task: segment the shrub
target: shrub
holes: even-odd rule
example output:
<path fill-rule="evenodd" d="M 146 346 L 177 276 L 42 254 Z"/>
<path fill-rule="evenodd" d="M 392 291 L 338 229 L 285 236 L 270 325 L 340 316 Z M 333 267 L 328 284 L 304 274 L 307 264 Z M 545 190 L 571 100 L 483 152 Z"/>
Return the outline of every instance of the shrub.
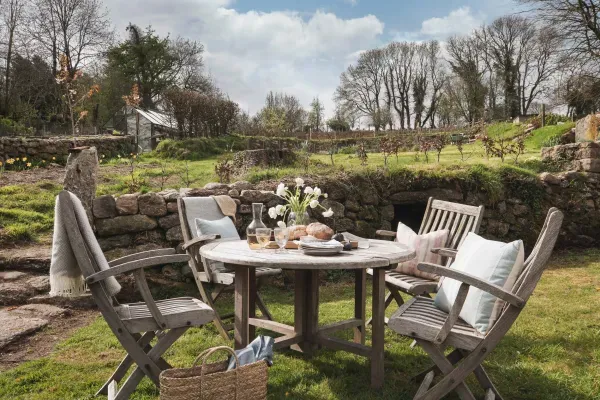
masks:
<path fill-rule="evenodd" d="M 563 134 L 564 133 L 555 133 L 554 135 L 550 136 L 543 141 L 542 146 L 543 147 L 551 147 L 562 144 L 561 143 L 561 138 Z"/>
<path fill-rule="evenodd" d="M 339 149 L 338 152 L 339 154 L 352 155 L 357 153 L 358 147 L 359 146 L 347 146 Z"/>
<path fill-rule="evenodd" d="M 568 116 L 551 113 L 546 113 L 545 118 L 545 125 L 547 126 L 552 125 L 556 125 L 560 122 L 565 123 L 572 121 Z M 536 130 L 542 126 L 541 119 L 541 115 L 539 115 L 534 117 L 527 121 L 528 124 L 532 124 Z"/>
<path fill-rule="evenodd" d="M 226 136 L 228 137 L 210 138 L 197 138 L 180 140 L 168 139 L 161 141 L 157 147 L 156 152 L 160 157 L 194 161 L 203 159 L 210 156 L 219 155 L 224 154 L 228 152 L 237 151 L 245 149 L 244 141 L 235 136 Z"/>

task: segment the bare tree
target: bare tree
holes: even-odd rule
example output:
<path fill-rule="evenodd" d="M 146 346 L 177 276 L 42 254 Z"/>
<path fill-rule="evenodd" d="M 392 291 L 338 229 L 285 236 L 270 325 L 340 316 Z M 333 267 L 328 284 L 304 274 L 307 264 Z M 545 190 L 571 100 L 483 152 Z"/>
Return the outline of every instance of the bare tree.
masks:
<path fill-rule="evenodd" d="M 32 0 L 29 17 L 29 32 L 32 38 L 43 48 L 48 52 L 53 65 L 53 71 L 56 72 L 59 58 L 61 54 L 65 54 L 69 60 L 68 70 L 72 75 L 88 60 L 104 51 L 112 43 L 113 33 L 107 10 L 103 6 L 100 0 Z"/>
<path fill-rule="evenodd" d="M 414 66 L 414 62 L 417 46 L 415 43 L 401 42 L 391 42 L 386 49 L 387 59 L 387 67 L 390 72 L 391 81 L 392 102 L 399 118 L 401 129 L 407 128 L 411 128 L 411 89 L 413 81 Z"/>
<path fill-rule="evenodd" d="M 323 125 L 324 111 L 324 107 L 318 97 L 315 97 L 310 105 L 310 110 L 308 114 L 309 123 L 314 131 L 320 131 Z"/>
<path fill-rule="evenodd" d="M 24 5 L 22 0 L 8 0 L 2 7 L 2 17 L 7 30 L 6 64 L 4 80 L 5 87 L 4 90 L 4 95 L 3 110 L 6 115 L 9 112 L 11 87 L 11 74 L 12 58 L 14 49 L 16 28 L 22 23 Z"/>
<path fill-rule="evenodd" d="M 414 117 L 414 122 L 415 128 L 422 128 L 422 119 L 425 108 L 425 99 L 428 88 L 429 66 L 428 64 L 429 60 L 424 48 L 421 44 L 417 49 L 416 54 L 416 60 L 414 68 L 414 74 L 412 86 L 412 94 L 414 105 L 413 107 L 415 116 Z"/>
<path fill-rule="evenodd" d="M 521 3 L 529 5 L 536 13 L 536 17 L 555 29 L 564 40 L 566 44 L 567 55 L 578 58 L 581 68 L 593 68 L 596 73 L 600 65 L 600 1 L 596 0 L 517 0 Z"/>
<path fill-rule="evenodd" d="M 375 130 L 379 131 L 381 127 L 381 109 L 380 100 L 382 89 L 384 74 L 384 55 L 382 50 L 378 49 L 369 50 L 361 54 L 356 65 L 350 65 L 346 71 L 341 74 L 340 84 L 336 90 L 335 100 L 345 107 L 358 110 L 362 115 L 371 118 L 374 124 Z"/>
<path fill-rule="evenodd" d="M 425 53 L 428 61 L 429 73 L 429 79 L 431 83 L 431 91 L 429 105 L 425 116 L 421 126 L 425 126 L 429 120 L 430 127 L 435 128 L 435 119 L 443 87 L 447 78 L 446 71 L 442 62 L 439 42 L 435 41 L 430 41 L 423 46 L 423 50 Z"/>
<path fill-rule="evenodd" d="M 560 51 L 563 43 L 562 39 L 554 29 L 550 27 L 543 27 L 538 30 L 534 39 L 531 43 L 528 49 L 524 52 L 521 65 L 519 69 L 519 95 L 521 103 L 521 114 L 527 114 L 532 104 L 548 91 L 550 82 L 560 67 Z"/>
<path fill-rule="evenodd" d="M 446 91 L 450 99 L 456 103 L 466 121 L 471 124 L 479 120 L 483 117 L 487 89 L 483 82 L 483 76 L 485 71 L 485 67 L 477 39 L 473 37 L 450 37 L 447 48 L 450 58 L 449 63 L 456 77 L 451 80 L 445 85 Z"/>
<path fill-rule="evenodd" d="M 536 30 L 534 24 L 523 16 L 509 15 L 496 19 L 488 26 L 482 28 L 485 32 L 485 39 L 483 48 L 493 61 L 499 74 L 502 78 L 503 82 L 505 116 L 513 118 L 520 114 L 521 110 L 520 85 L 520 71 L 524 68 L 530 68 L 527 58 L 534 45 Z"/>

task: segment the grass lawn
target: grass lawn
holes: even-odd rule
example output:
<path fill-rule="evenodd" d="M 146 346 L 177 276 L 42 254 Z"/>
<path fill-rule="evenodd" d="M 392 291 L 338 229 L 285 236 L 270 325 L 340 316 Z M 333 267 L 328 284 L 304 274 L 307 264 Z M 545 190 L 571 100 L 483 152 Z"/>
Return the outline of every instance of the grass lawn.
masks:
<path fill-rule="evenodd" d="M 530 302 L 506 338 L 487 360 L 487 370 L 506 399 L 540 400 L 597 399 L 600 392 L 600 295 L 600 250 L 563 252 L 555 256 Z M 409 348 L 411 341 L 386 330 L 385 387 L 381 393 L 369 388 L 369 363 L 361 357 L 328 350 L 321 351 L 312 360 L 289 351 L 275 353 L 274 366 L 269 370 L 269 399 L 412 399 L 418 386 L 409 377 L 430 365 L 422 350 Z M 124 353 L 102 319 L 98 318 L 93 324 L 80 330 L 60 344 L 50 356 L 23 364 L 0 375 L 0 398 L 17 400 L 90 399 L 116 366 Z M 352 286 L 347 280 L 321 285 L 320 323 L 324 324 L 350 317 L 353 311 Z M 167 359 L 176 366 L 189 366 L 197 354 L 206 348 L 224 343 L 211 325 L 200 329 L 192 329 L 167 353 Z M 263 293 L 276 319 L 285 323 L 292 323 L 293 289 L 270 286 Z M 158 392 L 146 378 L 132 399 L 158 399 Z M 471 381 L 472 389 L 478 387 Z"/>
<path fill-rule="evenodd" d="M 190 162 L 172 159 L 162 159 L 152 153 L 141 155 L 132 166 L 125 158 L 102 159 L 97 195 L 155 191 L 171 188 L 178 189 L 182 187 L 202 187 L 205 183 L 219 181 L 214 169 L 218 156 Z M 48 240 L 52 225 L 54 197 L 61 188 L 62 172 L 52 180 L 38 182 L 36 171 L 48 171 L 43 169 L 35 169 L 18 173 L 32 175 L 29 181 L 0 187 L 0 243 L 37 242 Z M 387 157 L 387 166 L 389 170 L 408 168 L 415 170 L 424 170 L 440 174 L 483 163 L 492 166 L 502 166 L 500 158 L 488 158 L 480 141 L 465 145 L 461 154 L 456 146 L 449 145 L 441 151 L 439 163 L 435 152 L 429 152 L 427 161 L 422 153 L 404 152 Z M 312 154 L 308 173 L 326 175 L 342 171 L 376 170 L 386 164 L 382 153 L 368 153 L 368 165 L 364 166 L 354 154 L 333 154 L 333 164 L 330 156 L 326 154 Z M 540 164 L 540 148 L 550 138 L 554 138 L 571 129 L 572 123 L 537 129 L 527 138 L 525 151 L 516 164 L 513 156 L 507 158 L 504 164 L 518 166 L 536 173 L 546 167 Z M 305 174 L 301 167 L 282 168 L 256 168 L 234 179 L 244 179 L 255 183 L 265 180 Z M 511 123 L 498 123 L 490 127 L 490 135 L 512 137 L 521 131 Z"/>

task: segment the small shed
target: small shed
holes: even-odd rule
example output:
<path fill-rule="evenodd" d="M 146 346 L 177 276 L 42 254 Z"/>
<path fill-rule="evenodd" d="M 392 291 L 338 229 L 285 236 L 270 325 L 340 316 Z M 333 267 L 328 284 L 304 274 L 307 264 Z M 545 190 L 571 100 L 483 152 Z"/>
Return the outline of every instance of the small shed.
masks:
<path fill-rule="evenodd" d="M 537 116 L 539 114 L 522 114 L 520 115 L 519 115 L 513 119 L 513 124 L 521 124 L 526 122 L 532 118 Z"/>
<path fill-rule="evenodd" d="M 170 115 L 155 109 L 143 109 L 138 107 L 126 106 L 113 117 L 113 129 L 119 130 L 124 134 L 135 136 L 135 143 L 139 152 L 148 152 L 154 150 L 162 138 L 171 136 L 177 132 L 177 126 L 174 118 Z"/>

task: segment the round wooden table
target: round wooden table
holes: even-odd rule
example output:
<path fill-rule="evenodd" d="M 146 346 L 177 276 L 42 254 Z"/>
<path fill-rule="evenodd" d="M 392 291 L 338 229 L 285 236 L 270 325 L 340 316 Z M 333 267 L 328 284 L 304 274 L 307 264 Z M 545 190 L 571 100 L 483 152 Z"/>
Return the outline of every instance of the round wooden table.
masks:
<path fill-rule="evenodd" d="M 371 362 L 371 384 L 375 389 L 383 386 L 384 364 L 385 270 L 393 268 L 399 263 L 409 260 L 416 256 L 413 250 L 394 242 L 359 238 L 349 234 L 345 234 L 347 238 L 368 241 L 369 247 L 346 251 L 334 256 L 308 256 L 297 250 L 288 250 L 284 252 L 273 250 L 250 250 L 246 241 L 229 241 L 213 242 L 202 247 L 200 253 L 203 258 L 223 262 L 235 270 L 235 348 L 244 348 L 255 337 L 255 327 L 264 328 L 284 335 L 275 339 L 275 349 L 287 347 L 310 354 L 319 346 L 346 351 L 370 358 Z M 255 317 L 256 282 L 255 271 L 256 267 L 271 267 L 291 270 L 295 270 L 295 303 L 294 326 Z M 355 309 L 354 318 L 318 327 L 319 291 L 319 270 L 355 270 Z M 365 346 L 366 300 L 366 271 L 369 267 L 373 269 L 372 316 L 372 347 Z M 329 336 L 335 331 L 354 328 L 354 341 L 352 342 Z"/>

